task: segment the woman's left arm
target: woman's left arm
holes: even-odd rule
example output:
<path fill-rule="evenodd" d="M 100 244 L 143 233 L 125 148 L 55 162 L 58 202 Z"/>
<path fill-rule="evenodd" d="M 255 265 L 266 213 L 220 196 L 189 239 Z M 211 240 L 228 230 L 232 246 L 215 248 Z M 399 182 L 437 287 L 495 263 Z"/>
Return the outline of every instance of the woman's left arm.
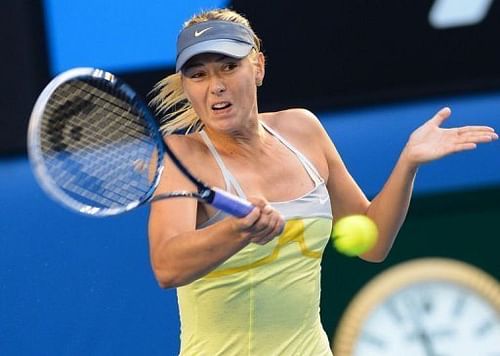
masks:
<path fill-rule="evenodd" d="M 449 118 L 452 111 L 448 108 L 443 108 L 431 119 L 425 123 L 412 133 L 399 158 L 391 174 L 382 189 L 372 201 L 368 200 L 348 171 L 330 138 L 317 119 L 310 112 L 308 123 L 316 123 L 307 126 L 315 131 L 309 132 L 308 137 L 318 137 L 328 168 L 328 175 L 326 181 L 332 204 L 333 216 L 335 221 L 344 216 L 355 214 L 365 214 L 374 220 L 379 229 L 379 238 L 374 248 L 360 257 L 366 261 L 379 262 L 385 259 L 406 217 L 413 188 L 413 184 L 418 168 L 421 164 L 435 160 L 456 152 L 475 149 L 478 143 L 490 142 L 499 138 L 490 126 L 469 126 L 454 128 L 441 128 L 442 123 Z"/>
<path fill-rule="evenodd" d="M 476 144 L 490 142 L 497 139 L 497 135 L 492 128 L 484 126 L 470 126 L 455 128 L 440 128 L 444 121 L 450 116 L 451 112 L 449 108 L 443 108 L 432 118 L 412 133 L 399 158 L 391 174 L 382 189 L 372 201 L 368 199 L 350 174 L 330 137 L 314 114 L 306 110 L 294 110 L 289 112 L 293 114 L 287 117 L 286 124 L 282 129 L 287 131 L 288 136 L 295 138 L 297 144 L 302 140 L 301 149 L 309 153 L 310 157 L 314 157 L 319 167 L 325 162 L 324 176 L 332 204 L 334 222 L 347 215 L 360 214 L 367 215 L 375 221 L 379 230 L 379 238 L 374 248 L 360 257 L 365 260 L 372 262 L 379 262 L 385 259 L 391 248 L 398 232 L 406 217 L 412 193 L 414 180 L 419 166 L 424 163 L 432 161 L 453 153 L 476 148 Z M 313 136 L 315 141 L 310 141 Z"/>
<path fill-rule="evenodd" d="M 439 159 L 453 153 L 475 149 L 478 143 L 486 143 L 498 139 L 498 136 L 491 127 L 483 126 L 469 126 L 454 128 L 440 128 L 444 121 L 450 117 L 452 111 L 448 108 L 443 108 L 432 118 L 412 133 L 400 156 L 398 161 L 391 174 L 381 191 L 372 201 L 366 210 L 366 214 L 374 220 L 379 228 L 379 239 L 375 247 L 361 257 L 366 260 L 376 262 L 384 260 L 391 248 L 395 238 L 406 216 L 408 209 L 413 188 L 413 183 L 419 166 L 424 163 Z"/>

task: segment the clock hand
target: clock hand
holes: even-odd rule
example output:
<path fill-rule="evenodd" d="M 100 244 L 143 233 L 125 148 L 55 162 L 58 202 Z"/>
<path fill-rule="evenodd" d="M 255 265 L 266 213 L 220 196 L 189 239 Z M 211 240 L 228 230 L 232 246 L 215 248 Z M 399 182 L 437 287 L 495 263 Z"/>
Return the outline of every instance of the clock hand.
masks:
<path fill-rule="evenodd" d="M 433 347 L 431 338 L 425 330 L 414 308 L 414 304 L 411 299 L 408 297 L 403 299 L 404 300 L 415 329 L 416 331 L 416 335 L 420 341 L 424 349 L 427 356 L 437 356 L 437 355 Z"/>
<path fill-rule="evenodd" d="M 427 355 L 428 356 L 438 356 L 435 352 L 432 344 L 431 339 L 427 333 L 422 329 L 422 330 L 417 333 L 417 335 L 420 339 Z"/>

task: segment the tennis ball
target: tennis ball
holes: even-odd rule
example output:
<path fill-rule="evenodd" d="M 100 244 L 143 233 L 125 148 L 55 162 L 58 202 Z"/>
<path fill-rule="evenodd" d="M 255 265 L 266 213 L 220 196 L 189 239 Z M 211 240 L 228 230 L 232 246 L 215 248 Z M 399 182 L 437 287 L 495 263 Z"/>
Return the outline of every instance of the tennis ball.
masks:
<path fill-rule="evenodd" d="M 373 248 L 378 238 L 378 229 L 375 223 L 368 217 L 364 215 L 350 215 L 340 219 L 334 224 L 331 236 L 335 248 L 341 253 L 350 256 L 358 256 L 368 251 Z"/>

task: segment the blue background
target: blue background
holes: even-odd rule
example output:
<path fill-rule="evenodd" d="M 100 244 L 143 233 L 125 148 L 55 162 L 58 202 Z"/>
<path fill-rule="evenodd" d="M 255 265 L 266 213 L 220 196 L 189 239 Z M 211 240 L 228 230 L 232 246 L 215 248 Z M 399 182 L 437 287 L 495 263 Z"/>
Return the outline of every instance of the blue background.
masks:
<path fill-rule="evenodd" d="M 160 290 L 153 276 L 149 262 L 147 235 L 147 206 L 121 216 L 104 219 L 93 219 L 69 212 L 47 198 L 34 181 L 26 156 L 0 159 L 0 350 L 1 355 L 175 355 L 179 347 L 179 326 L 175 290 Z M 144 2 L 126 1 L 114 2 L 45 0 L 45 12 L 50 69 L 53 74 L 74 66 L 95 66 L 114 71 L 142 70 L 173 65 L 175 39 L 183 21 L 193 13 L 203 9 L 224 5 L 228 1 L 149 1 L 145 7 Z M 500 130 L 500 92 L 494 92 L 420 100 L 317 113 L 336 145 L 350 172 L 369 196 L 373 196 L 382 187 L 410 133 L 443 106 L 450 106 L 454 112 L 446 126 L 485 124 Z M 454 192 L 500 186 L 500 143 L 492 144 L 421 167 L 415 185 L 415 197 L 442 192 Z"/>
<path fill-rule="evenodd" d="M 155 281 L 149 264 L 147 234 L 147 206 L 121 216 L 102 219 L 81 216 L 68 211 L 48 199 L 36 184 L 26 158 L 3 160 L 0 166 L 0 184 L 2 188 L 0 236 L 0 316 L 0 355 L 176 355 L 179 345 L 179 325 L 175 290 L 161 290 Z M 481 123 L 499 127 L 500 97 L 500 93 L 471 97 L 444 98 L 431 101 L 406 103 L 325 114 L 320 113 L 320 117 L 353 176 L 368 195 L 373 195 L 382 187 L 411 131 L 443 105 L 449 105 L 455 110 L 449 125 L 461 125 Z M 495 143 L 421 167 L 415 186 L 416 197 L 438 191 L 452 191 L 500 185 L 500 166 L 499 143 Z"/>
<path fill-rule="evenodd" d="M 73 67 L 86 66 L 102 68 L 112 71 L 120 71 L 151 67 L 163 67 L 175 64 L 175 41 L 184 21 L 201 10 L 225 6 L 229 2 L 222 0 L 209 0 L 169 1 L 153 0 L 145 2 L 128 0 L 118 2 L 114 1 L 82 0 L 71 1 L 45 0 L 45 11 L 51 71 L 55 74 Z"/>

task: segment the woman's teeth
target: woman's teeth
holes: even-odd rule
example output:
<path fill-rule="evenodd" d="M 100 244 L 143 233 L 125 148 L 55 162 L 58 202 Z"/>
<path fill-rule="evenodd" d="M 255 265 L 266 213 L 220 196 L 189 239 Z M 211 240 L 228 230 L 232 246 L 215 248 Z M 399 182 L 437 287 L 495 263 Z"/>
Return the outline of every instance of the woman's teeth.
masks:
<path fill-rule="evenodd" d="M 212 104 L 212 109 L 217 110 L 225 109 L 226 108 L 230 106 L 231 104 L 227 102 L 220 102 L 222 103 L 217 103 L 213 105 Z"/>

